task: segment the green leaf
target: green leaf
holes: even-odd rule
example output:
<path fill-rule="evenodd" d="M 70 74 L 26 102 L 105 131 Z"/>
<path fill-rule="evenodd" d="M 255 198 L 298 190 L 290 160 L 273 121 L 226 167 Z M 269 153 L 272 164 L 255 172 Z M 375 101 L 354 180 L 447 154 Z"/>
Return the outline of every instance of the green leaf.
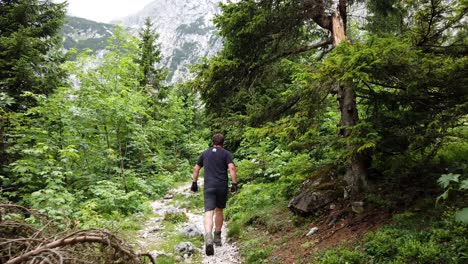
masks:
<path fill-rule="evenodd" d="M 457 213 L 455 215 L 455 219 L 460 222 L 467 224 L 468 224 L 468 207 L 467 207 L 457 211 Z"/>
<path fill-rule="evenodd" d="M 437 197 L 436 202 L 436 207 L 439 203 L 440 199 L 442 199 L 446 200 L 448 197 L 449 192 L 451 189 L 452 188 L 448 188 L 444 193 Z"/>
<path fill-rule="evenodd" d="M 466 179 L 462 181 L 460 185 L 460 190 L 467 190 L 468 188 L 468 179 Z"/>
<path fill-rule="evenodd" d="M 459 180 L 460 174 L 455 174 L 449 173 L 451 174 L 442 174 L 440 178 L 438 180 L 439 186 L 440 184 L 443 188 L 447 188 L 452 181 L 455 182 L 459 182 Z"/>
<path fill-rule="evenodd" d="M 358 148 L 357 152 L 360 153 L 368 149 L 372 149 L 376 147 L 376 146 L 375 142 L 368 142 Z"/>

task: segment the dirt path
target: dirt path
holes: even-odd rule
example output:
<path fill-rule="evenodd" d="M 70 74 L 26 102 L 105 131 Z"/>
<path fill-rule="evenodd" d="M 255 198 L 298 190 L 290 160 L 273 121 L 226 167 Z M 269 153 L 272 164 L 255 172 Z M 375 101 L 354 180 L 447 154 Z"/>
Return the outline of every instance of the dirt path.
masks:
<path fill-rule="evenodd" d="M 203 215 L 202 190 L 195 194 L 189 191 L 188 184 L 169 191 L 167 195 L 162 199 L 153 202 L 151 206 L 153 210 L 154 216 L 144 223 L 144 229 L 140 230 L 137 244 L 151 252 L 154 257 L 161 256 L 174 259 L 178 262 L 193 263 L 220 264 L 218 263 L 234 264 L 241 263 L 239 254 L 239 250 L 235 243 L 226 239 L 227 230 L 225 222 L 222 231 L 222 247 L 215 247 L 215 256 L 206 256 L 203 240 Z M 194 248 L 193 253 L 181 254 L 174 253 L 174 245 L 183 242 L 192 242 Z M 186 215 L 185 221 L 177 223 L 173 225 L 166 223 L 167 218 L 165 214 L 178 214 L 182 213 Z M 185 233 L 187 228 L 191 229 L 196 234 L 193 238 L 189 238 Z"/>

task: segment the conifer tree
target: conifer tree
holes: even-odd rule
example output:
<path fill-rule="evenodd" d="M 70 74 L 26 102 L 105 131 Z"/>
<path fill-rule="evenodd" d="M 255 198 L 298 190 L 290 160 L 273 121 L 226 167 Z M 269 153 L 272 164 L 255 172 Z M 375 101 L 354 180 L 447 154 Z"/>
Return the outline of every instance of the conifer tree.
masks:
<path fill-rule="evenodd" d="M 164 78 L 164 73 L 162 69 L 157 67 L 157 65 L 161 60 L 161 55 L 160 46 L 157 42 L 159 35 L 155 32 L 153 23 L 151 22 L 150 18 L 146 18 L 144 26 L 139 34 L 141 40 L 140 45 L 140 56 L 138 62 L 142 71 L 143 75 L 140 81 L 140 85 L 149 87 L 152 90 L 149 92 L 158 92 L 158 94 L 162 93 L 162 82 Z"/>
<path fill-rule="evenodd" d="M 8 145 L 4 136 L 4 129 L 8 122 L 8 114 L 22 112 L 37 104 L 34 96 L 24 96 L 28 94 L 45 95 L 50 94 L 64 82 L 65 74 L 60 65 L 64 60 L 64 56 L 59 50 L 61 40 L 59 33 L 64 20 L 66 3 L 58 4 L 48 0 L 12 0 L 8 1 L 0 1 L 0 165 L 4 165 L 8 157 L 5 152 Z"/>
<path fill-rule="evenodd" d="M 13 112 L 22 111 L 36 104 L 32 98 L 21 96 L 26 92 L 46 95 L 52 93 L 60 85 L 64 78 L 64 72 L 58 67 L 64 59 L 63 55 L 58 51 L 61 41 L 59 34 L 65 15 L 65 4 L 58 4 L 48 0 L 18 0 L 14 1 L 0 1 L 0 92 L 5 94 L 14 99 L 14 103 L 8 106 Z"/>

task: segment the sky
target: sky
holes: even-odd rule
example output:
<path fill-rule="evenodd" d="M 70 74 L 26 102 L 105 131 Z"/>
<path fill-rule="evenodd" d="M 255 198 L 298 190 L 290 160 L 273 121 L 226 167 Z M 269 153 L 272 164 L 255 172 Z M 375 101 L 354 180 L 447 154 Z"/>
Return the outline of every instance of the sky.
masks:
<path fill-rule="evenodd" d="M 155 0 L 67 0 L 68 4 L 68 14 L 74 16 L 80 17 L 96 21 L 108 23 L 112 20 L 115 20 L 119 18 L 133 14 L 143 9 L 146 5 Z M 54 2 L 60 3 L 65 1 L 63 0 L 54 0 Z"/>

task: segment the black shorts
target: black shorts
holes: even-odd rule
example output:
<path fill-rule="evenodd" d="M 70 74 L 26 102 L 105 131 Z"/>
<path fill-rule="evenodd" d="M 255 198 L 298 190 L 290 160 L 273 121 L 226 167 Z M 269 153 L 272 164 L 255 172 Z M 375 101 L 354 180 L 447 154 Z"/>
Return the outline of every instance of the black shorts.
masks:
<path fill-rule="evenodd" d="M 204 202 L 205 212 L 213 210 L 216 208 L 224 208 L 226 207 L 228 191 L 228 187 L 227 186 L 223 187 L 213 188 L 208 188 L 204 189 Z"/>

